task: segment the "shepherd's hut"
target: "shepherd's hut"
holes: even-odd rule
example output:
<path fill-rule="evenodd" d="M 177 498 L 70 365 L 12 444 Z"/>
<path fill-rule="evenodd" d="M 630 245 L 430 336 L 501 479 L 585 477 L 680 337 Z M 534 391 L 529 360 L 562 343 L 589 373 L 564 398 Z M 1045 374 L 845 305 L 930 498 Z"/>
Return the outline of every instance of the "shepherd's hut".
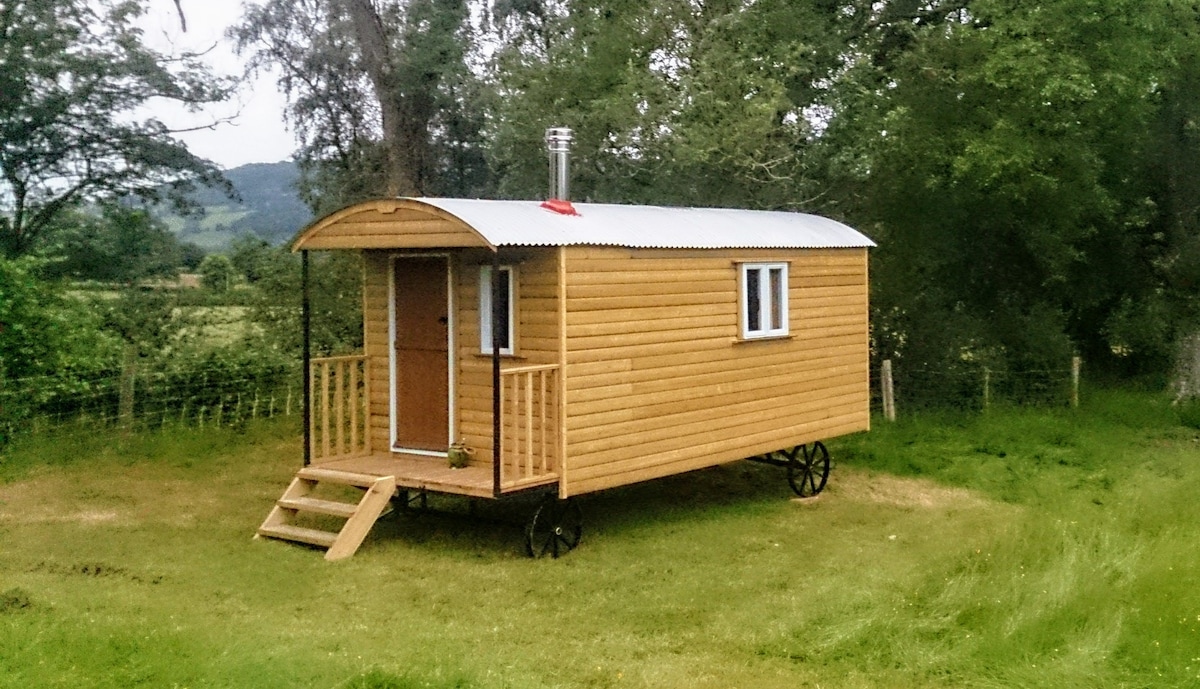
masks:
<path fill-rule="evenodd" d="M 822 440 L 869 429 L 868 238 L 840 222 L 804 213 L 579 203 L 566 201 L 566 130 L 549 130 L 554 188 L 549 202 L 395 197 L 356 204 L 314 222 L 293 241 L 298 252 L 326 250 L 360 252 L 364 268 L 364 352 L 355 356 L 311 359 L 305 368 L 307 396 L 305 464 L 257 533 L 326 546 L 328 560 L 352 555 L 389 500 L 432 492 L 495 499 L 530 491 L 546 493 L 525 530 L 529 555 L 560 554 L 578 544 L 582 522 L 573 496 L 748 458 L 780 464 L 797 493 L 811 495 L 825 486 L 830 462 Z M 320 482 L 348 484 L 366 489 L 360 504 L 345 504 L 311 497 Z M 347 518 L 340 533 L 296 526 L 293 518 L 304 511 Z"/>

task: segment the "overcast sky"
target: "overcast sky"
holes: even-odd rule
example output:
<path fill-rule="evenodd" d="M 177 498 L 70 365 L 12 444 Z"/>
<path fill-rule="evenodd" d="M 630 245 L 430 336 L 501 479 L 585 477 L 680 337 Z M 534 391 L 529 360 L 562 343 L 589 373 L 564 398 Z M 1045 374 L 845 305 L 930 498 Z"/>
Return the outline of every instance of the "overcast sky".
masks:
<path fill-rule="evenodd" d="M 179 134 L 193 153 L 214 161 L 226 169 L 253 162 L 276 162 L 290 158 L 295 146 L 294 138 L 281 120 L 285 101 L 276 88 L 273 77 L 265 76 L 243 88 L 231 103 L 213 108 L 205 115 L 194 115 L 165 104 L 157 104 L 151 112 L 174 129 L 202 125 L 240 112 L 234 123 L 217 125 L 215 129 Z M 187 21 L 187 33 L 181 32 L 179 19 L 172 0 L 146 0 L 149 9 L 142 25 L 145 31 L 145 43 L 164 53 L 201 50 L 217 46 L 206 56 L 217 73 L 239 75 L 244 67 L 223 35 L 226 27 L 239 21 L 243 0 L 183 0 L 182 4 Z M 259 0 L 245 0 L 253 5 Z"/>

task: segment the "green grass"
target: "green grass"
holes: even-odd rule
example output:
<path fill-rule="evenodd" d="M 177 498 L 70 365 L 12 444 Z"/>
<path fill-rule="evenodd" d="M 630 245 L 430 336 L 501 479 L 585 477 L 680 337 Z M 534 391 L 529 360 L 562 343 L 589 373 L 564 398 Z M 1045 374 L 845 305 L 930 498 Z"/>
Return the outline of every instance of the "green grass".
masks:
<path fill-rule="evenodd" d="M 184 335 L 197 337 L 206 344 L 216 346 L 227 346 L 243 340 L 248 336 L 257 333 L 262 329 L 249 318 L 249 307 L 223 304 L 222 306 L 197 306 L 183 307 L 177 310 L 177 314 L 186 317 L 192 325 L 185 329 Z"/>
<path fill-rule="evenodd" d="M 1099 390 L 1077 411 L 992 408 L 986 415 L 919 416 L 829 444 L 836 464 L 829 488 L 817 501 L 793 502 L 779 469 L 743 463 L 584 496 L 585 532 L 581 547 L 560 560 L 527 561 L 520 552 L 520 527 L 529 503 L 484 503 L 472 518 L 461 501 L 436 500 L 439 512 L 396 514 L 379 523 L 355 558 L 329 565 L 316 550 L 249 537 L 287 481 L 300 453 L 293 425 L 253 425 L 247 429 L 30 441 L 0 457 L 0 681 L 2 687 L 756 687 L 1200 687 L 1200 438 L 1161 397 Z"/>

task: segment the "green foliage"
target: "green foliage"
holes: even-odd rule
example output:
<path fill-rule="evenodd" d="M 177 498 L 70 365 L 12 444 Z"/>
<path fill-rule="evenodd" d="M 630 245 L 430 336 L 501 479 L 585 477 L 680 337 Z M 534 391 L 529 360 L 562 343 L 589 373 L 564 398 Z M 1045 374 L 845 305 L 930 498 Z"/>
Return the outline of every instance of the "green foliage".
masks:
<path fill-rule="evenodd" d="M 1161 168 L 1146 151 L 1162 144 L 1150 123 L 1165 115 L 1161 89 L 1184 74 L 1180 61 L 1195 49 L 1172 38 L 1171 24 L 1196 25 L 1196 16 L 1177 15 L 1174 3 L 1109 2 L 1061 0 L 1034 8 L 1012 2 L 975 2 L 959 21 L 915 33 L 910 47 L 878 75 L 891 85 L 860 105 L 837 125 L 875 142 L 861 218 L 881 243 L 873 269 L 875 305 L 886 314 L 898 310 L 914 321 L 905 333 L 911 361 L 938 367 L 958 357 L 964 347 L 987 348 L 1006 365 L 1029 368 L 1078 348 L 1094 366 L 1119 366 L 1128 371 L 1161 369 L 1169 363 L 1177 326 L 1189 318 L 1178 293 L 1169 288 L 1170 236 L 1197 236 L 1195 218 L 1169 218 L 1165 211 L 1187 201 L 1165 197 L 1171 186 L 1145 183 Z"/>
<path fill-rule="evenodd" d="M 589 200 L 765 208 L 812 208 L 812 199 L 821 195 L 821 153 L 810 112 L 826 103 L 829 89 L 822 85 L 840 66 L 834 15 L 810 2 L 708 3 L 698 10 L 686 2 L 566 2 L 559 11 L 545 11 L 538 3 L 522 11 L 515 3 L 505 19 L 511 35 L 497 59 L 500 91 L 520 95 L 500 100 L 490 153 L 503 196 L 540 198 L 545 192 L 545 156 L 540 142 L 545 126 L 567 124 L 576 131 L 575 196 Z"/>
<path fill-rule="evenodd" d="M 280 90 L 289 95 L 291 116 L 300 145 L 296 158 L 301 170 L 300 190 L 308 205 L 320 215 L 357 201 L 388 194 L 478 196 L 486 186 L 488 171 L 483 158 L 481 129 L 484 118 L 480 83 L 467 64 L 472 39 L 467 2 L 432 0 L 373 2 L 309 3 L 296 0 L 272 0 L 248 9 L 241 23 L 230 31 L 253 68 L 270 68 L 278 73 Z"/>
<path fill-rule="evenodd" d="M 233 265 L 245 280 L 251 284 L 258 282 L 270 269 L 270 264 L 273 259 L 271 245 L 263 239 L 246 235 L 234 239 L 230 248 L 229 258 Z"/>
<path fill-rule="evenodd" d="M 311 336 L 311 345 L 314 355 L 344 354 L 361 351 L 363 339 L 362 328 L 362 260 L 359 255 L 346 252 L 314 252 L 310 254 Z M 264 330 L 262 345 L 300 357 L 303 333 L 301 318 L 302 287 L 300 257 L 284 248 L 275 248 L 262 264 L 262 275 L 255 287 L 250 319 Z"/>
<path fill-rule="evenodd" d="M 81 212 L 60 214 L 53 232 L 53 246 L 43 249 L 43 253 L 53 255 L 55 259 L 44 271 L 48 276 L 131 284 L 151 277 L 174 277 L 184 263 L 183 248 L 166 226 L 143 209 L 136 209 L 116 204 L 106 204 L 98 215 Z"/>
<path fill-rule="evenodd" d="M 182 320 L 176 317 L 176 303 L 173 293 L 156 289 L 132 287 L 119 291 L 114 299 L 103 298 L 92 301 L 92 310 L 102 317 L 102 328 L 120 337 L 122 341 L 131 345 L 143 356 L 149 356 L 163 351 L 176 340 L 185 325 Z"/>
<path fill-rule="evenodd" d="M 195 107 L 225 99 L 230 84 L 213 77 L 197 55 L 164 56 L 143 46 L 137 21 L 144 11 L 140 3 L 109 0 L 38 0 L 0 5 L 0 94 L 0 140 L 4 141 L 4 153 L 0 158 L 0 194 L 6 208 L 0 227 L 0 254 L 12 257 L 31 252 L 42 242 L 59 214 L 82 199 L 119 199 L 131 194 L 150 199 L 168 198 L 180 204 L 195 182 L 221 183 L 220 173 L 210 162 L 194 157 L 160 120 L 135 113 L 155 98 L 165 98 Z"/>
<path fill-rule="evenodd" d="M 1176 411 L 1182 425 L 1194 429 L 1200 430 L 1200 400 L 1193 398 L 1179 404 Z"/>
<path fill-rule="evenodd" d="M 203 248 L 192 242 L 185 241 L 180 243 L 180 258 L 181 266 L 189 271 L 197 271 L 206 253 Z"/>
<path fill-rule="evenodd" d="M 120 340 L 101 330 L 101 322 L 97 314 L 80 302 L 66 297 L 58 285 L 40 280 L 36 273 L 43 263 L 31 258 L 10 260 L 0 257 L 0 445 L 4 444 L 34 411 L 61 396 L 85 392 L 94 378 L 110 374 L 115 370 L 121 349 Z M 54 376 L 54 384 L 27 385 L 27 381 L 40 381 L 49 376 Z"/>
<path fill-rule="evenodd" d="M 231 259 L 223 254 L 208 254 L 201 262 L 198 269 L 203 287 L 218 294 L 226 292 L 234 285 L 237 274 L 237 269 Z"/>

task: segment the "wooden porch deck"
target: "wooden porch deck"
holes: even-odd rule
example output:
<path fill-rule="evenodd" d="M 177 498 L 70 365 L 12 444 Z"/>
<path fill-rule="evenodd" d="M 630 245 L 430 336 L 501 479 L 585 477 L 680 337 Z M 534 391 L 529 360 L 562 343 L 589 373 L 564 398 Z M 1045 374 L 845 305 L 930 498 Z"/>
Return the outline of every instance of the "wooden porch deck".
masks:
<path fill-rule="evenodd" d="M 315 462 L 310 466 L 321 469 L 330 469 L 380 477 L 393 475 L 397 488 L 485 498 L 494 498 L 492 466 L 484 464 L 472 464 L 463 468 L 449 468 L 447 458 L 398 453 L 373 453 L 373 454 Z M 555 485 L 558 480 L 557 474 L 552 474 L 507 482 L 502 487 L 502 493 L 516 492 L 542 486 Z"/>

